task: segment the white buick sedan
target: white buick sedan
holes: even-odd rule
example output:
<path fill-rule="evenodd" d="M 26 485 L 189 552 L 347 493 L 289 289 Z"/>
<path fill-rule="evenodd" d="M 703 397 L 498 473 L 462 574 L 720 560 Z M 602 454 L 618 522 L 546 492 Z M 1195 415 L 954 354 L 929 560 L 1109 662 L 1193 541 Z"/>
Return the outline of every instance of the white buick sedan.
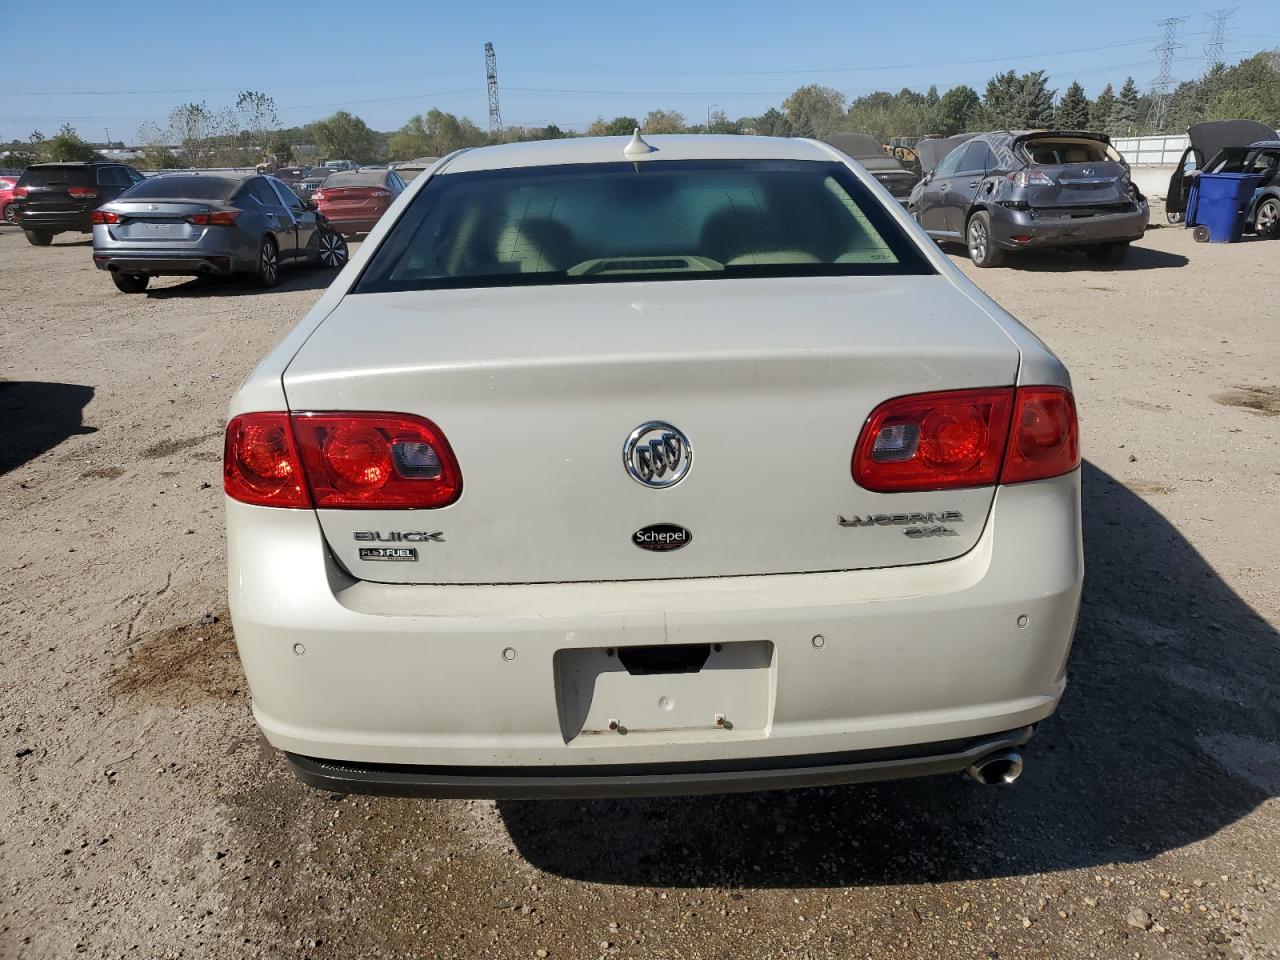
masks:
<path fill-rule="evenodd" d="M 815 141 L 755 137 L 637 136 L 500 145 L 455 153 L 412 183 L 312 310 L 243 384 L 232 400 L 224 454 L 231 611 L 258 724 L 304 782 L 329 790 L 458 798 L 677 794 L 817 785 L 968 770 L 981 783 L 1013 782 L 1023 767 L 1019 750 L 1062 697 L 1083 577 L 1078 426 L 1067 370 L 1045 345 L 961 275 L 867 172 L 840 152 Z"/>

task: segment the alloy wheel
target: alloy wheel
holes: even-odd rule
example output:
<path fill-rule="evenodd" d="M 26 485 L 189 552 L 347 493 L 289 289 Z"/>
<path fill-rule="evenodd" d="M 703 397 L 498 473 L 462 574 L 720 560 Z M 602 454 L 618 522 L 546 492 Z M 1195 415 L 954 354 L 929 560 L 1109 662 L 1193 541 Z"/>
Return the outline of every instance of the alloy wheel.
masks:
<path fill-rule="evenodd" d="M 988 233 L 984 222 L 980 218 L 976 217 L 970 221 L 969 230 L 969 249 L 972 261 L 981 262 L 986 260 L 987 256 L 989 240 Z"/>
<path fill-rule="evenodd" d="M 1262 236 L 1271 236 L 1277 229 L 1277 225 L 1280 221 L 1280 201 L 1268 199 L 1257 210 L 1255 225 L 1255 232 Z"/>
<path fill-rule="evenodd" d="M 276 249 L 273 244 L 263 243 L 260 255 L 260 269 L 263 280 L 269 284 L 273 284 L 278 276 L 279 265 Z"/>
<path fill-rule="evenodd" d="M 325 266 L 332 267 L 341 266 L 347 260 L 347 250 L 345 240 L 337 234 L 325 232 L 320 238 L 319 249 L 320 259 Z"/>

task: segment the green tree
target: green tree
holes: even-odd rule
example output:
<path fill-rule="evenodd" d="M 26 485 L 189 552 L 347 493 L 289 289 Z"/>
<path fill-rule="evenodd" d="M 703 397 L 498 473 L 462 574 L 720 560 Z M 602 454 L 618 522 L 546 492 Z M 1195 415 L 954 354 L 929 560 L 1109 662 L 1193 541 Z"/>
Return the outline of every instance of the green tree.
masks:
<path fill-rule="evenodd" d="M 610 121 L 605 121 L 602 117 L 598 117 L 588 128 L 586 132 L 586 136 L 614 136 L 631 135 L 641 123 L 633 117 L 619 116 Z"/>
<path fill-rule="evenodd" d="M 821 137 L 844 127 L 846 98 L 833 88 L 812 84 L 797 89 L 781 104 L 791 124 L 794 136 Z"/>
<path fill-rule="evenodd" d="M 1112 84 L 1108 83 L 1094 101 L 1090 109 L 1089 124 L 1092 130 L 1101 132 L 1109 129 L 1112 113 L 1117 102 Z"/>
<path fill-rule="evenodd" d="M 1073 81 L 1069 86 L 1057 105 L 1054 122 L 1058 128 L 1066 130 L 1086 130 L 1089 126 L 1090 104 L 1084 89 L 1078 82 Z"/>
<path fill-rule="evenodd" d="M 257 155 L 255 160 L 267 155 L 272 155 L 279 162 L 288 160 L 288 151 L 282 156 L 272 149 L 272 134 L 278 131 L 280 126 L 275 100 L 261 91 L 246 90 L 239 93 L 235 105 L 239 130 L 243 131 L 248 141 L 246 147 L 251 154 Z"/>
<path fill-rule="evenodd" d="M 362 119 L 343 109 L 324 119 L 313 122 L 310 126 L 310 132 L 325 159 L 348 159 L 358 162 L 367 162 L 375 158 L 377 139 L 375 134 Z"/>
<path fill-rule="evenodd" d="M 1047 89 L 1046 75 L 1044 71 L 1034 71 L 1020 75 L 1014 69 L 991 77 L 982 103 L 994 126 L 1007 129 L 1036 128 L 1050 126 L 1053 122 L 1053 99 L 1055 91 Z"/>
<path fill-rule="evenodd" d="M 950 89 L 942 95 L 932 113 L 931 124 L 934 128 L 931 132 L 946 136 L 968 131 L 974 127 L 981 105 L 977 92 L 967 85 L 960 85 Z"/>
<path fill-rule="evenodd" d="M 1138 128 L 1140 107 L 1139 103 L 1140 95 L 1134 79 L 1130 76 L 1126 78 L 1112 108 L 1107 129 L 1107 132 L 1117 135 L 1133 135 Z"/>
<path fill-rule="evenodd" d="M 64 123 L 57 134 L 40 144 L 40 153 L 45 160 L 56 162 L 80 162 L 101 159 L 100 155 L 81 138 L 70 124 Z"/>
<path fill-rule="evenodd" d="M 688 128 L 684 115 L 674 110 L 667 110 L 657 109 L 649 112 L 646 116 L 641 127 L 643 134 L 675 134 L 684 132 Z"/>
<path fill-rule="evenodd" d="M 776 108 L 771 107 L 760 116 L 749 121 L 747 125 L 753 128 L 757 134 L 765 136 L 776 136 L 785 137 L 793 135 L 791 121 L 786 115 Z"/>

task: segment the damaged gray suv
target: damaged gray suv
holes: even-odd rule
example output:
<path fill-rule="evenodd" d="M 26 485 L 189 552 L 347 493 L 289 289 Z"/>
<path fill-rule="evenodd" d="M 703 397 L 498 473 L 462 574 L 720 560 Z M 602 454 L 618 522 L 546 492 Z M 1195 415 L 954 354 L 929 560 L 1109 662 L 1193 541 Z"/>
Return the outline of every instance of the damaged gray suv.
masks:
<path fill-rule="evenodd" d="M 1072 247 L 1084 250 L 1092 261 L 1115 264 L 1122 262 L 1132 241 L 1142 238 L 1150 219 L 1147 201 L 1131 180 L 1129 168 L 1105 134 L 1074 131 L 1003 131 L 976 135 L 951 151 L 911 193 L 908 210 L 936 241 L 964 242 L 974 263 L 981 268 L 1000 265 L 1008 251 L 1036 248 Z"/>

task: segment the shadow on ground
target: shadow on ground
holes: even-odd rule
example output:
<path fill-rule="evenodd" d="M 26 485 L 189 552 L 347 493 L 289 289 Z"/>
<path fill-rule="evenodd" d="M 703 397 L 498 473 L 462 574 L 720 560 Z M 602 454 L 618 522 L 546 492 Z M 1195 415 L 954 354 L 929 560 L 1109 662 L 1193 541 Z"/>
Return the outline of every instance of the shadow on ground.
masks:
<path fill-rule="evenodd" d="M 249 296 L 307 290 L 321 290 L 326 289 L 337 274 L 336 270 L 309 265 L 288 265 L 280 272 L 280 282 L 277 286 L 269 288 L 261 286 L 251 275 L 240 274 L 224 277 L 195 277 L 176 285 L 147 289 L 146 296 L 159 300 L 190 297 L 226 297 Z"/>
<path fill-rule="evenodd" d="M 1280 717 L 1272 674 L 1280 636 L 1227 586 L 1181 534 L 1143 499 L 1089 463 L 1084 466 L 1087 582 L 1066 697 L 1057 715 L 1044 723 L 1026 751 L 1027 771 L 1015 788 L 980 787 L 957 776 L 846 788 L 669 800 L 500 802 L 499 809 L 519 852 L 540 869 L 576 879 L 615 884 L 769 887 L 920 883 L 1026 874 L 1138 860 L 1208 837 L 1239 820 L 1280 788 L 1275 770 L 1267 774 L 1255 758 L 1278 748 Z"/>
<path fill-rule="evenodd" d="M 10 471 L 57 446 L 70 436 L 96 432 L 96 428 L 82 425 L 82 410 L 94 396 L 94 387 L 84 385 L 50 382 L 0 381 L 0 474 Z"/>
<path fill-rule="evenodd" d="M 1091 270 L 1103 272 L 1120 272 L 1184 267 L 1191 261 L 1185 256 L 1134 244 L 1129 250 L 1123 262 L 1118 264 L 1107 264 L 1091 262 L 1082 252 L 1069 249 L 1021 251 L 1007 255 L 1004 265 L 1014 269 L 1038 272 L 1066 272 L 1082 270 Z"/>

